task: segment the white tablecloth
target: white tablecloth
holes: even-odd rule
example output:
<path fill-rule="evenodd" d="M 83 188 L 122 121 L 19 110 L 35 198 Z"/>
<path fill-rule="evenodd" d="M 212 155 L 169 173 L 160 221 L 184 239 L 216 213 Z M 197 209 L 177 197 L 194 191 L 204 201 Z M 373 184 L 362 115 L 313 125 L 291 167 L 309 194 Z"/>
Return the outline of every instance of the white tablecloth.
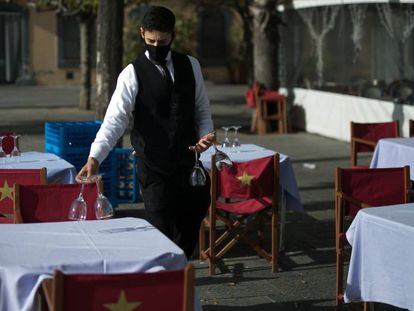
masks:
<path fill-rule="evenodd" d="M 391 206 L 370 208 L 359 211 L 346 234 L 348 240 L 352 247 L 351 258 L 348 275 L 345 297 L 345 302 L 356 301 L 370 301 L 386 303 L 402 308 L 414 310 L 414 204 L 403 204 Z"/>
<path fill-rule="evenodd" d="M 186 266 L 187 261 L 183 251 L 161 233 L 144 220 L 135 218 L 124 218 L 100 221 L 68 222 L 12 225 L 4 224 L 0 226 L 0 311 L 23 310 L 32 310 L 36 291 L 42 280 L 51 276 L 54 269 L 59 269 L 66 273 L 122 273 L 155 271 L 165 269 L 180 269 Z"/>
<path fill-rule="evenodd" d="M 378 143 L 374 152 L 370 167 L 373 168 L 379 168 L 400 167 L 408 165 L 410 166 L 410 179 L 414 181 L 414 138 L 393 138 L 391 139 L 381 139 Z"/>
<path fill-rule="evenodd" d="M 0 158 L 0 169 L 36 169 L 45 167 L 47 170 L 47 183 L 55 183 L 70 184 L 75 183 L 76 171 L 75 167 L 73 165 L 54 154 L 37 152 L 24 152 L 18 159 L 13 157 L 9 158 Z"/>
<path fill-rule="evenodd" d="M 295 211 L 304 212 L 303 206 L 302 206 L 298 189 L 292 165 L 289 157 L 283 154 L 280 154 L 280 186 L 286 201 L 287 208 Z M 223 148 L 219 147 L 218 149 L 224 151 L 230 158 L 234 162 L 246 162 L 250 160 L 261 158 L 274 155 L 275 151 L 271 150 L 252 144 L 244 144 L 240 147 L 234 148 Z M 202 162 L 204 167 L 209 170 L 211 167 L 211 156 L 214 152 L 214 148 L 210 147 L 208 150 L 202 153 L 200 159 Z"/>

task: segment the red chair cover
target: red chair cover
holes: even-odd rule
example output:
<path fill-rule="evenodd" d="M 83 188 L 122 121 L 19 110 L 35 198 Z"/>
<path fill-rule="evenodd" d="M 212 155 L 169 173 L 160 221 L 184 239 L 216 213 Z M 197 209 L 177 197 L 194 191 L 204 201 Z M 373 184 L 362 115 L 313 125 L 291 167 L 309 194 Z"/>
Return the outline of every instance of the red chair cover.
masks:
<path fill-rule="evenodd" d="M 6 133 L 0 133 L 0 136 L 7 136 L 3 139 L 2 144 L 3 149 L 6 154 L 10 154 L 14 147 L 14 142 L 13 137 L 10 136 L 15 134 L 12 132 L 8 132 Z"/>
<path fill-rule="evenodd" d="M 255 81 L 250 89 L 248 89 L 245 93 L 246 105 L 250 107 L 255 108 L 257 104 L 256 102 L 255 93 L 259 93 L 261 92 L 261 88 L 259 83 L 256 81 Z"/>
<path fill-rule="evenodd" d="M 398 124 L 397 120 L 392 122 L 376 123 L 353 123 L 353 137 L 359 138 L 373 142 L 377 143 L 379 139 L 386 138 L 392 138 L 399 137 Z M 374 151 L 375 147 L 368 146 L 360 144 L 356 144 L 356 152 L 367 152 Z"/>
<path fill-rule="evenodd" d="M 381 206 L 405 203 L 406 194 L 404 168 L 369 169 L 359 168 L 352 168 L 350 169 L 342 169 L 340 178 L 341 184 L 341 190 L 347 195 L 372 206 Z M 345 214 L 354 217 L 360 208 L 347 202 L 345 205 Z"/>
<path fill-rule="evenodd" d="M 159 310 L 182 311 L 184 302 L 184 270 L 178 270 L 176 271 L 165 271 L 154 273 L 119 274 L 107 275 L 65 275 L 63 286 L 63 310 L 71 311 L 76 310 L 80 311 L 85 310 L 110 310 L 106 306 L 115 304 L 124 298 L 130 305 L 130 310 L 150 311 Z M 131 307 L 135 304 L 135 308 Z"/>
<path fill-rule="evenodd" d="M 46 183 L 44 180 L 45 176 L 43 176 L 42 169 L 0 169 L 0 214 L 13 214 L 13 207 L 14 197 L 13 188 L 16 183 L 22 185 L 37 185 Z"/>
<path fill-rule="evenodd" d="M 241 163 L 234 163 L 232 167 L 223 169 L 217 172 L 217 184 L 216 189 L 218 198 L 224 198 L 243 199 L 243 201 L 229 203 L 217 202 L 217 208 L 240 214 L 248 214 L 255 213 L 272 204 L 268 197 L 272 197 L 273 193 L 274 175 L 274 171 L 273 156 L 272 156 Z"/>
<path fill-rule="evenodd" d="M 48 185 L 28 186 L 19 186 L 20 208 L 21 217 L 24 223 L 51 222 L 68 221 L 68 213 L 70 205 L 79 195 L 81 188 L 80 184 L 52 184 Z M 97 195 L 97 188 L 95 183 L 90 184 L 86 184 L 84 190 L 83 195 L 88 207 L 87 220 L 96 219 L 94 209 L 94 205 Z"/>

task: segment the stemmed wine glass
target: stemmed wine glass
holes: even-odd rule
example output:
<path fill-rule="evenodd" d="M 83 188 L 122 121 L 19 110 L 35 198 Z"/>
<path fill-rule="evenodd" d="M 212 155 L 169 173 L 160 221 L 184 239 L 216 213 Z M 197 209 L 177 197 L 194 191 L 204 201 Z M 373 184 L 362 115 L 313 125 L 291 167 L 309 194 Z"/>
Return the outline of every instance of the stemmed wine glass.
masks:
<path fill-rule="evenodd" d="M 189 181 L 190 185 L 195 187 L 198 186 L 205 186 L 206 184 L 206 176 L 204 170 L 201 168 L 198 157 L 198 153 L 197 152 L 193 152 L 195 153 L 195 164 L 191 172 Z"/>
<path fill-rule="evenodd" d="M 228 137 L 228 132 L 231 127 L 225 126 L 222 127 L 222 128 L 225 132 L 225 138 L 222 144 L 223 149 L 224 148 L 231 147 L 231 145 L 230 141 Z"/>
<path fill-rule="evenodd" d="M 241 145 L 241 143 L 238 137 L 238 130 L 243 126 L 236 125 L 238 126 L 232 126 L 232 127 L 235 131 L 234 138 L 232 146 L 233 148 L 236 147 L 240 147 Z"/>
<path fill-rule="evenodd" d="M 78 198 L 75 199 L 72 203 L 69 209 L 68 218 L 70 220 L 79 220 L 77 221 L 85 220 L 87 216 L 87 206 L 86 202 L 83 197 L 83 193 L 85 184 L 86 182 L 86 178 L 84 178 L 83 180 L 82 178 L 81 189 Z"/>
<path fill-rule="evenodd" d="M 94 204 L 94 207 L 96 218 L 101 220 L 108 219 L 112 217 L 113 217 L 113 208 L 111 203 L 109 199 L 102 193 L 100 185 L 100 180 L 102 179 L 102 175 L 96 175 L 91 178 L 95 180 L 97 187 L 98 191 L 98 195 Z"/>
<path fill-rule="evenodd" d="M 15 134 L 10 136 L 13 138 L 13 142 L 14 146 L 13 149 L 10 154 L 11 157 L 17 157 L 16 160 L 18 162 L 19 162 L 19 158 L 21 155 L 21 153 L 18 146 L 18 140 L 20 136 Z"/>
<path fill-rule="evenodd" d="M 2 159 L 2 163 L 5 163 L 5 159 L 4 159 L 7 155 L 4 150 L 3 148 L 3 144 L 4 138 L 7 136 L 0 136 L 0 158 Z"/>
<path fill-rule="evenodd" d="M 217 146 L 214 143 L 213 146 L 215 150 L 215 164 L 218 170 L 221 170 L 224 166 L 229 167 L 233 165 L 233 164 L 228 155 L 222 151 L 218 150 Z"/>

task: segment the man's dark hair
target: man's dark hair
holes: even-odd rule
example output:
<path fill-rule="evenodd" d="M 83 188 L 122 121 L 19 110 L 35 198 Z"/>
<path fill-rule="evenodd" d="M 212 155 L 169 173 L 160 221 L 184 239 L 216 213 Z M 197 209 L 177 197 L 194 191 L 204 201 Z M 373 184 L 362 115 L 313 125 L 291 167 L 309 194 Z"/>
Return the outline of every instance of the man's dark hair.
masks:
<path fill-rule="evenodd" d="M 174 13 L 170 10 L 164 7 L 160 6 L 150 6 L 146 12 L 143 18 L 142 23 L 142 27 L 146 30 L 156 30 L 162 32 L 166 32 L 173 33 L 175 25 L 175 17 Z"/>

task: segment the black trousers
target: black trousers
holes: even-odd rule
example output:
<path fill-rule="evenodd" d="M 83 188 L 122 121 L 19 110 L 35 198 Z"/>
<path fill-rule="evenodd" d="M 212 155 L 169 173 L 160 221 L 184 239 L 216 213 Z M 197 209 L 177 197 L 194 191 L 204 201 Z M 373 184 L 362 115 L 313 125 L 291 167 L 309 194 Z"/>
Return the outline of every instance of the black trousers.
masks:
<path fill-rule="evenodd" d="M 193 164 L 179 167 L 174 173 L 166 175 L 153 170 L 141 161 L 138 161 L 137 168 L 137 177 L 142 190 L 142 194 L 148 221 L 159 230 L 178 245 L 185 253 L 188 259 L 190 258 L 198 241 L 200 224 L 205 216 L 210 204 L 210 181 L 207 171 L 206 173 L 207 181 L 205 186 L 195 187 L 189 185 L 189 178 Z"/>

